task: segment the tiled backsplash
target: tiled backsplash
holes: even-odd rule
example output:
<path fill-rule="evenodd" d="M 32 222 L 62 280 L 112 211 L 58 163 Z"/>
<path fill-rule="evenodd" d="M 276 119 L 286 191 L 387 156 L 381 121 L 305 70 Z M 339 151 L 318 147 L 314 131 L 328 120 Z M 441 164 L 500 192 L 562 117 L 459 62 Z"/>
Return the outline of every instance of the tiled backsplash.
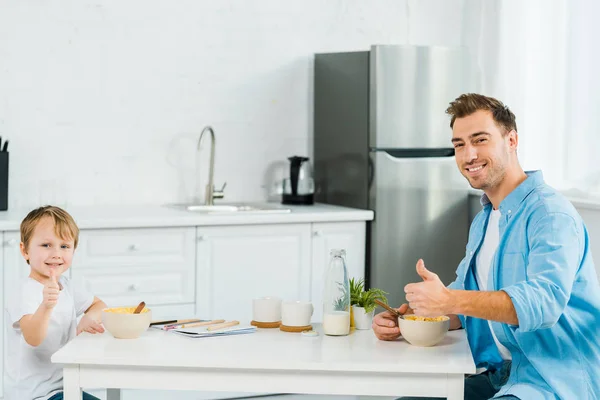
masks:
<path fill-rule="evenodd" d="M 207 173 L 208 150 L 203 151 L 200 164 L 196 158 L 197 138 L 204 125 L 213 125 L 217 137 L 215 182 L 218 187 L 227 180 L 226 201 L 266 200 L 273 178 L 282 177 L 287 155 L 312 153 L 312 61 L 314 52 L 365 50 L 372 44 L 423 44 L 458 45 L 467 36 L 461 30 L 465 1 L 323 0 L 288 1 L 270 0 L 107 1 L 61 1 L 53 2 L 0 2 L 0 135 L 11 140 L 9 208 L 32 207 L 44 202 L 67 205 L 112 204 L 157 204 L 186 201 L 202 193 Z"/>

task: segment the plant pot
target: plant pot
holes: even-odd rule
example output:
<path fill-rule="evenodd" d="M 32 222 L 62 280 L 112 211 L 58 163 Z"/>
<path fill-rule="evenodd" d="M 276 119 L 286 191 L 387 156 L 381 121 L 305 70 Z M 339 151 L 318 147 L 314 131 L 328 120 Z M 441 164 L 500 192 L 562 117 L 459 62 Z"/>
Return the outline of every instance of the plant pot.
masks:
<path fill-rule="evenodd" d="M 366 330 L 372 328 L 372 321 L 374 313 L 374 310 L 368 313 L 366 313 L 364 308 L 354 305 L 352 307 L 353 311 L 354 321 L 355 328 L 359 330 Z"/>

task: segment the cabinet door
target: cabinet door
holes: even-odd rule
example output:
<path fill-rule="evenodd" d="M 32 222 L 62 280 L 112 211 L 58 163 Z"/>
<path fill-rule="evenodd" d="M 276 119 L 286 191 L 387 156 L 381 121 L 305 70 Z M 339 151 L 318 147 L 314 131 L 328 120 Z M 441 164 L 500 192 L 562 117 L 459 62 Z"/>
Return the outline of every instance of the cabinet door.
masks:
<path fill-rule="evenodd" d="M 349 278 L 359 279 L 364 278 L 365 268 L 365 222 L 336 222 L 334 223 L 316 223 L 312 224 L 312 269 L 311 292 L 311 300 L 315 307 L 315 312 L 313 317 L 313 321 L 318 322 L 322 322 L 322 308 L 323 288 L 325 275 L 330 259 L 330 251 L 333 249 L 344 249 L 346 252 L 346 266 L 348 270 Z"/>
<path fill-rule="evenodd" d="M 252 318 L 252 299 L 264 296 L 276 296 L 286 300 L 310 300 L 310 224 L 283 224 L 277 225 L 233 226 L 221 227 L 197 227 L 197 313 L 202 318 L 237 319 L 248 323 Z"/>
<path fill-rule="evenodd" d="M 100 298 L 109 306 L 133 306 L 144 300 L 148 306 L 188 304 L 194 307 L 195 227 L 174 228 L 104 229 L 81 231 L 79 246 L 75 253 L 72 269 L 73 278 L 84 279 L 92 293 Z"/>
<path fill-rule="evenodd" d="M 20 252 L 19 246 L 20 240 L 20 233 L 16 231 L 8 231 L 3 233 L 2 248 L 3 246 L 2 261 L 2 276 L 0 280 L 2 284 L 2 295 L 0 301 L 2 304 L 2 328 L 0 334 L 2 346 L 0 350 L 1 360 L 3 360 L 2 366 L 0 366 L 1 377 L 3 377 L 4 367 L 6 364 L 6 337 L 4 336 L 5 330 L 9 323 L 5 308 L 8 304 L 9 300 L 18 294 L 19 283 L 29 275 L 30 267 L 23 258 Z M 3 394 L 3 385 L 0 385 L 0 398 Z"/>
<path fill-rule="evenodd" d="M 30 267 L 21 255 L 19 246 L 20 240 L 20 232 L 12 231 L 8 231 L 3 234 L 4 238 L 3 243 L 3 263 L 4 279 L 3 286 L 5 306 L 8 299 L 12 298 L 16 295 L 19 288 L 19 283 L 24 279 L 28 277 L 30 272 Z"/>

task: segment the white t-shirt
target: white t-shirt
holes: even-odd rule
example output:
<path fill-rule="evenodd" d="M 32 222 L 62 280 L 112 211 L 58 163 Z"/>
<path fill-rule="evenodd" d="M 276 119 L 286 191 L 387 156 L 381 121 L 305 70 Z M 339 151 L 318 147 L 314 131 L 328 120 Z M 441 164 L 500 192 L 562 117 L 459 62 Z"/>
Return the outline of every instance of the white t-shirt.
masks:
<path fill-rule="evenodd" d="M 476 277 L 479 288 L 483 291 L 488 290 L 488 277 L 494 255 L 499 244 L 499 221 L 501 214 L 499 210 L 492 210 L 489 219 L 483 243 L 477 255 L 476 262 Z M 488 321 L 489 326 L 495 343 L 503 360 L 511 360 L 512 358 L 509 350 L 499 342 L 493 330 L 492 331 L 491 321 Z"/>
<path fill-rule="evenodd" d="M 43 285 L 32 278 L 28 278 L 22 283 L 21 292 L 7 303 L 7 358 L 5 378 L 5 400 L 45 400 L 63 389 L 63 379 L 62 366 L 51 362 L 51 356 L 69 341 L 76 336 L 77 318 L 85 312 L 93 303 L 94 297 L 83 285 L 74 284 L 67 277 L 61 276 L 58 282 L 62 288 L 60 292 L 58 301 L 52 312 L 46 337 L 39 346 L 33 347 L 26 342 L 21 331 L 19 321 L 25 315 L 34 314 L 43 300 Z"/>

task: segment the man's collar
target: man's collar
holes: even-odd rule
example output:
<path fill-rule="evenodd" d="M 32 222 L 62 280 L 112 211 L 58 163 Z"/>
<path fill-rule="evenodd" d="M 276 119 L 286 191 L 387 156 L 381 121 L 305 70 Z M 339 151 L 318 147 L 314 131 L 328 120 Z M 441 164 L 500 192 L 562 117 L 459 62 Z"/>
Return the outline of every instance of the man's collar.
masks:
<path fill-rule="evenodd" d="M 543 175 L 541 171 L 537 170 L 538 171 L 526 171 L 527 179 L 520 184 L 510 193 L 509 193 L 501 203 L 499 209 L 502 215 L 507 214 L 505 213 L 511 214 L 531 192 L 534 189 L 538 186 L 544 183 Z M 491 205 L 491 202 L 485 193 L 481 196 L 480 201 L 481 205 L 485 208 L 486 206 Z"/>

